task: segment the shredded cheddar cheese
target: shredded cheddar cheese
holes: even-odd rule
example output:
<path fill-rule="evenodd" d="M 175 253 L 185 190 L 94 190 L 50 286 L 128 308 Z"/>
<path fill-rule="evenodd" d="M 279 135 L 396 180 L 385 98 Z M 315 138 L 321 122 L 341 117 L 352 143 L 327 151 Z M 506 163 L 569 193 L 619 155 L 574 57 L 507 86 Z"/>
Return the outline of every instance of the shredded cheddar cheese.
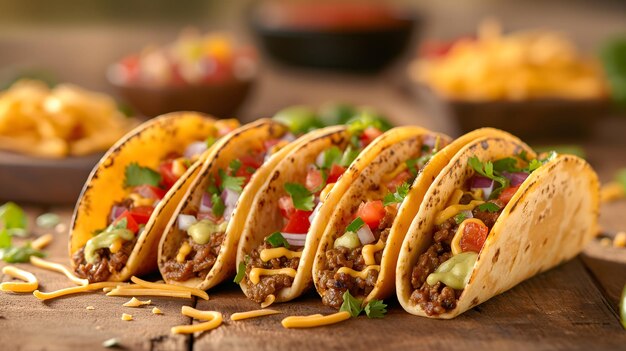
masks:
<path fill-rule="evenodd" d="M 209 295 L 204 291 L 200 289 L 189 287 L 169 284 L 149 282 L 133 276 L 131 277 L 131 281 L 136 284 L 145 288 L 154 289 L 160 289 L 177 291 L 190 292 L 192 296 L 196 296 L 205 300 L 209 300 Z"/>
<path fill-rule="evenodd" d="M 330 315 L 324 316 L 318 314 L 309 316 L 292 316 L 284 318 L 281 323 L 285 328 L 308 328 L 329 325 L 341 322 L 350 319 L 351 316 L 349 312 L 345 311 L 341 311 Z"/>
<path fill-rule="evenodd" d="M 31 243 L 31 247 L 37 250 L 41 250 L 48 246 L 53 239 L 53 235 L 50 233 L 48 233 L 41 236 L 36 239 Z"/>
<path fill-rule="evenodd" d="M 180 298 L 187 298 L 191 299 L 192 295 L 190 291 L 179 291 L 167 289 L 113 289 L 105 295 L 110 296 L 158 296 Z"/>
<path fill-rule="evenodd" d="M 63 274 L 73 282 L 78 285 L 85 285 L 89 284 L 89 280 L 79 278 L 72 273 L 67 267 L 61 264 L 44 260 L 40 258 L 35 256 L 30 256 L 30 263 L 37 267 L 49 270 L 58 272 Z"/>
<path fill-rule="evenodd" d="M 38 287 L 38 283 L 37 279 L 34 274 L 31 273 L 13 266 L 6 266 L 2 268 L 2 273 L 10 276 L 17 279 L 23 280 L 23 282 L 5 282 L 0 284 L 0 290 L 4 291 L 17 292 L 27 292 L 29 293 L 35 291 Z"/>
<path fill-rule="evenodd" d="M 256 268 L 252 268 L 249 274 L 249 280 L 254 284 L 258 284 L 260 281 L 260 276 L 265 275 L 273 275 L 284 274 L 289 276 L 295 278 L 296 274 L 296 270 L 292 268 L 270 269 Z"/>
<path fill-rule="evenodd" d="M 381 178 L 381 183 L 385 183 L 384 184 L 388 183 L 395 178 L 402 172 L 406 170 L 407 168 L 406 162 L 402 162 L 390 173 L 384 174 Z"/>
<path fill-rule="evenodd" d="M 301 257 L 302 252 L 288 250 L 287 248 L 283 247 L 278 247 L 274 248 L 261 250 L 260 257 L 263 262 L 266 262 L 274 258 L 285 257 L 288 259 L 291 259 L 295 257 Z"/>
<path fill-rule="evenodd" d="M 36 290 L 32 293 L 35 297 L 41 300 L 47 300 L 56 298 L 72 294 L 87 292 L 98 290 L 102 289 L 106 287 L 116 287 L 116 286 L 125 283 L 115 282 L 97 282 L 97 283 L 61 289 L 59 290 L 47 293 Z"/>
<path fill-rule="evenodd" d="M 459 189 L 455 189 L 453 193 L 450 197 L 448 202 L 446 205 L 446 207 L 458 204 L 460 201 L 464 193 L 463 191 Z"/>
<path fill-rule="evenodd" d="M 364 280 L 366 279 L 369 271 L 372 270 L 380 271 L 380 265 L 371 265 L 360 271 L 356 271 L 350 268 L 346 267 L 342 267 L 336 272 L 347 274 L 351 276 L 356 278 L 360 278 Z"/>
<path fill-rule="evenodd" d="M 163 313 L 159 308 L 155 307 L 153 307 L 152 312 L 154 314 L 163 314 Z"/>
<path fill-rule="evenodd" d="M 232 321 L 236 321 L 253 318 L 283 313 L 277 310 L 267 309 L 261 309 L 259 310 L 254 310 L 250 311 L 233 313 L 230 318 Z"/>
<path fill-rule="evenodd" d="M 124 321 L 131 321 L 133 320 L 133 316 L 129 314 L 123 313 L 121 319 Z"/>
<path fill-rule="evenodd" d="M 191 245 L 189 245 L 189 243 L 185 241 L 181 246 L 178 252 L 176 257 L 176 261 L 179 263 L 184 263 L 188 254 L 190 253 L 192 249 Z"/>
<path fill-rule="evenodd" d="M 87 310 L 95 310 L 95 307 L 90 305 L 91 306 L 87 306 L 86 309 Z"/>
<path fill-rule="evenodd" d="M 195 332 L 199 332 L 206 331 L 214 329 L 218 327 L 222 324 L 223 318 L 222 314 L 218 312 L 214 311 L 200 311 L 188 306 L 183 306 L 181 312 L 183 315 L 194 318 L 200 320 L 206 320 L 207 322 L 197 324 L 176 326 L 171 328 L 171 332 L 174 334 L 191 334 Z"/>
<path fill-rule="evenodd" d="M 132 297 L 129 301 L 123 304 L 124 307 L 140 307 L 145 305 L 149 305 L 152 303 L 151 300 L 142 301 L 137 299 L 136 297 Z"/>
<path fill-rule="evenodd" d="M 273 304 L 275 300 L 275 296 L 273 294 L 269 294 L 261 304 L 261 308 L 264 308 L 268 307 Z"/>
<path fill-rule="evenodd" d="M 385 245 L 383 241 L 379 239 L 379 241 L 375 244 L 368 244 L 363 246 L 362 251 L 362 255 L 364 259 L 364 263 L 367 265 L 375 265 L 376 263 L 374 255 L 375 253 L 384 249 Z"/>
<path fill-rule="evenodd" d="M 458 204 L 449 206 L 439 213 L 435 218 L 435 224 L 438 225 L 442 224 L 450 218 L 462 211 L 468 210 L 472 211 L 475 207 L 485 203 L 481 200 L 472 200 L 468 205 L 462 205 Z"/>
<path fill-rule="evenodd" d="M 459 226 L 451 242 L 451 250 L 453 255 L 456 255 L 463 252 L 460 246 L 460 241 L 463 235 L 464 229 L 465 231 L 465 226 L 469 223 L 474 223 L 479 224 L 484 226 L 485 225 L 480 219 L 474 218 L 468 218 L 470 219 L 465 219 Z"/>

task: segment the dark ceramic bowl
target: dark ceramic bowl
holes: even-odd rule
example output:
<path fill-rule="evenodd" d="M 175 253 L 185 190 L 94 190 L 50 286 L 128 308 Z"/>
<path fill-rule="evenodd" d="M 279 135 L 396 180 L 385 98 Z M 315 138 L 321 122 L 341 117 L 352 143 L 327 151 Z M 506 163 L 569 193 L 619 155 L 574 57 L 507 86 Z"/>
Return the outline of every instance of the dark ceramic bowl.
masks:
<path fill-rule="evenodd" d="M 217 117 L 226 118 L 232 118 L 248 95 L 253 84 L 253 80 L 230 80 L 222 83 L 179 86 L 172 86 L 154 87 L 143 85 L 126 85 L 117 83 L 110 79 L 110 83 L 116 88 L 120 96 L 124 99 L 140 114 L 147 117 L 153 117 L 163 114 L 176 111 L 194 111 L 203 112 Z"/>
<path fill-rule="evenodd" d="M 374 72 L 381 70 L 403 53 L 408 46 L 414 29 L 418 23 L 417 18 L 413 13 L 403 12 L 398 12 L 392 24 L 386 25 L 363 26 L 356 28 L 318 27 L 299 27 L 286 24 L 273 24 L 266 20 L 262 14 L 263 2 L 252 8 L 249 15 L 249 24 L 259 41 L 261 46 L 267 54 L 276 60 L 291 65 L 347 71 Z"/>

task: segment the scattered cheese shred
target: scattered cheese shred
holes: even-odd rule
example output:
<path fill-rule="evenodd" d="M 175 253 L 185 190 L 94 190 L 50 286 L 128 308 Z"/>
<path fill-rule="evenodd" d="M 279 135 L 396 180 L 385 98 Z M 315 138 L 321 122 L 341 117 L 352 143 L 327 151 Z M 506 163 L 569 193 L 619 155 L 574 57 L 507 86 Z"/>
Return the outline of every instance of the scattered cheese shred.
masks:
<path fill-rule="evenodd" d="M 447 221 L 450 218 L 462 211 L 468 210 L 472 211 L 475 207 L 484 203 L 484 201 L 478 200 L 472 200 L 469 204 L 463 205 L 459 204 L 453 205 L 447 207 L 438 214 L 435 218 L 435 224 L 440 225 Z"/>
<path fill-rule="evenodd" d="M 48 246 L 51 242 L 53 240 L 53 236 L 50 232 L 39 237 L 33 241 L 31 243 L 31 247 L 37 250 L 41 250 Z"/>
<path fill-rule="evenodd" d="M 124 321 L 131 321 L 133 320 L 133 316 L 129 314 L 123 313 L 121 319 Z"/>
<path fill-rule="evenodd" d="M 93 306 L 87 306 L 86 309 L 89 310 L 95 310 L 95 307 Z"/>
<path fill-rule="evenodd" d="M 197 324 L 176 326 L 171 328 L 171 332 L 175 334 L 191 334 L 195 332 L 199 332 L 206 331 L 214 329 L 218 327 L 222 324 L 223 318 L 221 312 L 211 311 L 200 311 L 188 306 L 183 306 L 181 312 L 183 315 L 197 319 L 202 320 L 207 320 L 207 322 Z"/>
<path fill-rule="evenodd" d="M 137 297 L 132 297 L 129 301 L 123 304 L 124 307 L 140 307 L 145 305 L 149 305 L 151 304 L 151 300 L 142 301 L 136 298 Z"/>
<path fill-rule="evenodd" d="M 53 271 L 64 274 L 68 278 L 73 282 L 78 285 L 85 285 L 89 284 L 89 280 L 79 278 L 72 273 L 67 267 L 61 264 L 53 262 L 48 261 L 35 256 L 30 256 L 30 263 L 37 267 Z"/>
<path fill-rule="evenodd" d="M 40 292 L 39 290 L 35 290 L 32 295 L 41 300 L 47 300 L 56 298 L 72 294 L 87 292 L 98 290 L 102 289 L 106 287 L 113 287 L 125 283 L 115 282 L 97 282 L 97 283 L 61 289 L 56 291 L 45 293 L 47 292 Z"/>
<path fill-rule="evenodd" d="M 266 297 L 266 299 L 261 303 L 261 307 L 264 308 L 266 308 L 273 304 L 275 300 L 275 296 L 272 294 L 271 294 Z"/>
<path fill-rule="evenodd" d="M 112 290 L 105 295 L 110 296 L 159 296 L 168 297 L 183 298 L 187 298 L 192 299 L 192 294 L 188 291 L 179 291 L 164 289 L 116 289 L 118 288 Z"/>
<path fill-rule="evenodd" d="M 230 318 L 232 321 L 236 321 L 253 318 L 271 315 L 283 313 L 281 311 L 269 309 L 261 309 L 259 310 L 255 310 L 243 312 L 233 313 Z"/>
<path fill-rule="evenodd" d="M 153 307 L 152 312 L 154 314 L 163 314 L 163 313 L 159 308 L 155 307 Z"/>
<path fill-rule="evenodd" d="M 145 288 L 156 289 L 170 290 L 188 292 L 192 295 L 196 296 L 205 300 L 209 300 L 209 295 L 204 291 L 200 289 L 190 287 L 168 284 L 148 282 L 134 276 L 130 278 L 132 282 Z"/>
<path fill-rule="evenodd" d="M 342 311 L 330 315 L 324 316 L 318 314 L 309 316 L 292 316 L 284 318 L 281 323 L 285 328 L 306 328 L 322 326 L 338 323 L 346 320 L 351 317 L 350 313 L 346 311 Z"/>
<path fill-rule="evenodd" d="M 19 292 L 27 292 L 29 293 L 35 291 L 38 287 L 38 283 L 37 279 L 34 274 L 31 273 L 13 266 L 5 266 L 2 270 L 3 274 L 6 274 L 10 276 L 25 281 L 23 282 L 5 282 L 0 284 L 0 290 L 4 291 Z"/>

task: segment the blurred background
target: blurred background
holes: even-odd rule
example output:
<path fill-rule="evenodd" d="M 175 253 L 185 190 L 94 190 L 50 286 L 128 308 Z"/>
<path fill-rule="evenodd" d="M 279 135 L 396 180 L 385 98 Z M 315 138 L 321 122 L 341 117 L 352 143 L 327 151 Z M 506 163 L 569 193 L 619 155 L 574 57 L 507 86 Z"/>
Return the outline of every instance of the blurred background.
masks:
<path fill-rule="evenodd" d="M 12 91 L 0 96 L 0 148 L 13 152 L 0 154 L 0 164 L 6 173 L 16 173 L 15 163 L 26 162 L 14 155 L 28 155 L 43 164 L 50 158 L 90 157 L 89 168 L 112 142 L 102 139 L 81 150 L 71 142 L 86 135 L 90 121 L 80 128 L 68 127 L 60 138 L 66 141 L 66 148 L 42 144 L 33 152 L 33 143 L 41 143 L 41 134 L 34 137 L 16 106 L 26 106 L 37 99 L 48 110 L 44 96 L 54 96 L 81 102 L 82 113 L 73 101 L 72 113 L 87 121 L 97 109 L 105 120 L 114 113 L 109 106 L 111 101 L 125 114 L 146 117 L 181 109 L 201 110 L 222 117 L 236 117 L 245 122 L 274 115 L 292 105 L 306 105 L 315 110 L 333 103 L 354 106 L 367 105 L 396 124 L 417 124 L 454 135 L 485 125 L 507 129 L 536 144 L 566 144 L 577 150 L 605 145 L 621 155 L 625 147 L 626 119 L 626 2 L 617 0 L 569 1 L 460 0 L 431 2 L 417 0 L 379 1 L 242 1 L 188 0 L 183 3 L 163 0 L 88 1 L 0 0 L 0 85 Z M 49 91 L 33 83 L 25 87 L 12 84 L 21 78 L 36 78 L 49 84 L 70 83 L 80 87 L 78 91 Z M 84 92 L 104 92 L 113 100 L 102 100 Z M 104 127 L 94 122 L 92 128 L 102 131 Z M 28 137 L 16 136 L 20 127 Z M 9 123 L 9 116 L 23 121 Z M 124 131 L 124 124 L 114 127 Z"/>

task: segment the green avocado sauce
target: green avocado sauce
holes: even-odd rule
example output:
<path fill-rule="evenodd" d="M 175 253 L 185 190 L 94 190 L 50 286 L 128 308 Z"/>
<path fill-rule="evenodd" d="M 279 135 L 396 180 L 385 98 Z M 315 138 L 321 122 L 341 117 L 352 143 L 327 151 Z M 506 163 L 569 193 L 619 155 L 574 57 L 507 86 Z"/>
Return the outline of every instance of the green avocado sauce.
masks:
<path fill-rule="evenodd" d="M 212 221 L 208 219 L 204 219 L 200 221 L 195 223 L 188 228 L 187 232 L 194 242 L 200 245 L 208 243 L 212 234 L 221 232 L 225 232 L 227 227 L 228 223 L 225 221 L 219 224 L 216 224 Z"/>
<path fill-rule="evenodd" d="M 84 255 L 86 262 L 91 263 L 95 262 L 96 256 L 96 250 L 103 248 L 106 248 L 113 244 L 119 237 L 127 241 L 130 241 L 134 239 L 134 233 L 128 229 L 122 228 L 116 228 L 118 229 L 113 229 L 102 232 L 87 241 L 84 250 Z"/>
<path fill-rule="evenodd" d="M 442 282 L 447 286 L 457 290 L 461 290 L 464 289 L 468 282 L 477 259 L 478 254 L 474 252 L 464 252 L 454 256 L 440 265 L 435 272 L 430 274 L 427 278 L 427 283 L 433 287 L 438 282 Z"/>

